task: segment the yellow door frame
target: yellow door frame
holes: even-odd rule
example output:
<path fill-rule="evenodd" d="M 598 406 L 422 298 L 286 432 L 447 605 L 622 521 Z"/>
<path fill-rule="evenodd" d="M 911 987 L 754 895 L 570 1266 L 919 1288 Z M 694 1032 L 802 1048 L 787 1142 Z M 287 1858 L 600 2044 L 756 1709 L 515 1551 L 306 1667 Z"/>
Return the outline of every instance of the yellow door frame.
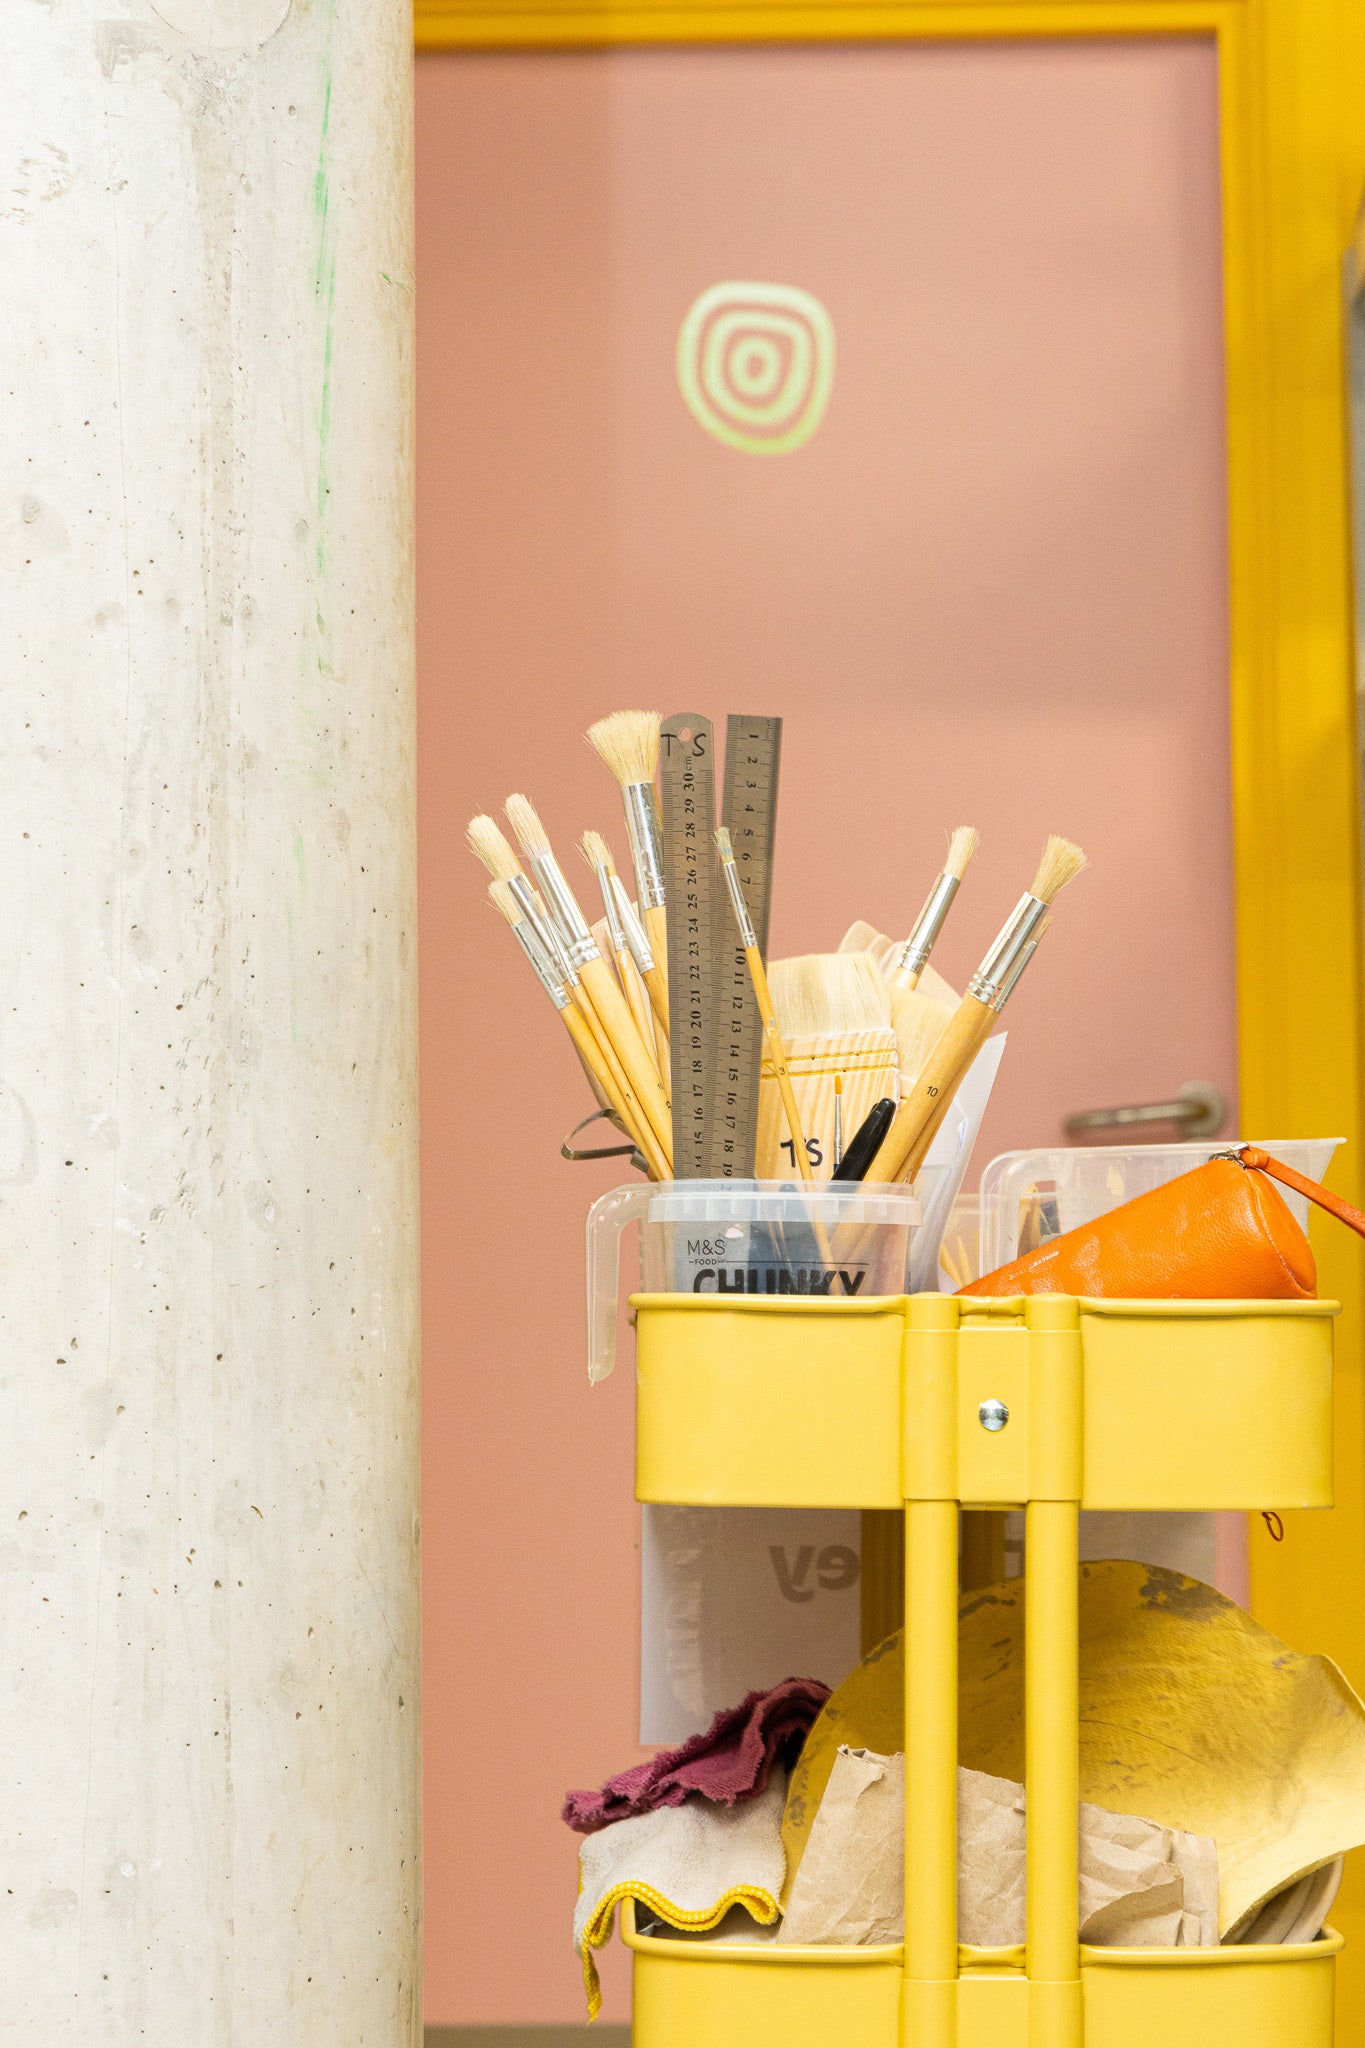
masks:
<path fill-rule="evenodd" d="M 1242 1129 L 1264 1137 L 1341 1134 L 1349 1141 L 1332 1180 L 1356 1201 L 1363 1201 L 1365 954 L 1351 628 L 1347 435 L 1341 268 L 1365 172 L 1365 0 L 824 0 L 803 7 L 786 0 L 664 0 L 664 4 L 613 6 L 589 0 L 415 0 L 419 49 L 576 48 L 655 43 L 1212 36 L 1219 52 L 1225 277 L 1232 739 Z M 1287 1517 L 1283 1544 L 1252 1521 L 1252 1601 L 1256 1616 L 1295 1645 L 1330 1653 L 1365 1692 L 1365 1248 L 1341 1228 L 1315 1229 L 1323 1290 L 1344 1300 L 1338 1352 L 1336 1509 Z M 1349 1936 L 1338 2040 L 1365 2041 L 1365 1856 L 1360 1856 L 1334 1917 Z"/>

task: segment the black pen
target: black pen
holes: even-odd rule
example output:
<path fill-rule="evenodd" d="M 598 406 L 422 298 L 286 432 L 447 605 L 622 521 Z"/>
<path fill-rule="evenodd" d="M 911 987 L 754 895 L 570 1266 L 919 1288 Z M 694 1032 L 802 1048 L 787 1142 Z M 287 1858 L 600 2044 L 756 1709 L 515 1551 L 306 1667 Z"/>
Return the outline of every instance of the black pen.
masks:
<path fill-rule="evenodd" d="M 830 1177 L 835 1181 L 860 1181 L 864 1179 L 884 1140 L 896 1113 L 896 1105 L 891 1098 L 883 1098 L 874 1103 Z"/>

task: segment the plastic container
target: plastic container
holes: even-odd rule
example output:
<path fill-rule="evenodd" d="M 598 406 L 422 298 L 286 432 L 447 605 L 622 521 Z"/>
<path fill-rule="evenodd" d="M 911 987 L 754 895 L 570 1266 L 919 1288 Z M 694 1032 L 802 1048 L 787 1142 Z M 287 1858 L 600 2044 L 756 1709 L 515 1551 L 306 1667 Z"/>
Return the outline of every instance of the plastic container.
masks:
<path fill-rule="evenodd" d="M 1169 1145 L 1105 1147 L 1061 1147 L 1009 1152 L 994 1157 L 983 1171 L 980 1192 L 980 1272 L 989 1273 L 1029 1251 L 1044 1239 L 1070 1231 L 1248 1141 L 1239 1139 Z M 1254 1140 L 1273 1157 L 1313 1179 L 1321 1180 L 1341 1139 L 1291 1140 Z M 1306 1198 L 1278 1185 L 1277 1190 L 1306 1231 L 1309 1207 Z"/>
<path fill-rule="evenodd" d="M 919 1243 L 923 1206 L 935 1198 L 948 1168 L 926 1165 L 913 1187 L 826 1182 L 690 1181 L 623 1186 L 599 1198 L 588 1214 L 587 1273 L 590 1382 L 605 1378 L 614 1366 L 620 1283 L 620 1235 L 633 1222 L 640 1226 L 640 1282 L 645 1293 L 705 1297 L 867 1301 L 936 1285 L 937 1241 Z"/>

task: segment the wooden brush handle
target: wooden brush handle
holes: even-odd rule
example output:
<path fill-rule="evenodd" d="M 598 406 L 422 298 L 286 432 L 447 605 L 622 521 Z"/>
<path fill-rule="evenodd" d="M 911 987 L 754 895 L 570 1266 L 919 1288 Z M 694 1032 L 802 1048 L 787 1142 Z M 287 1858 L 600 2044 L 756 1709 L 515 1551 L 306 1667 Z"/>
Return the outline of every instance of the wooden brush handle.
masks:
<path fill-rule="evenodd" d="M 814 1176 L 799 1111 L 786 1062 L 785 1047 L 771 1005 L 760 996 L 760 1009 L 763 1019 L 768 1060 L 777 1083 L 792 1138 L 795 1164 L 800 1177 L 805 1181 L 813 1181 Z"/>
<path fill-rule="evenodd" d="M 579 966 L 580 979 L 599 1021 L 616 1054 L 671 1169 L 671 1117 L 653 1059 L 633 1019 L 611 969 L 600 954 Z"/>
<path fill-rule="evenodd" d="M 665 1033 L 671 1030 L 667 974 L 667 927 L 666 910 L 662 905 L 643 911 L 643 918 L 654 963 L 646 979 L 652 1005 Z"/>
<path fill-rule="evenodd" d="M 594 1031 L 575 1003 L 570 1003 L 560 1014 L 585 1066 L 604 1094 L 646 1160 L 652 1178 L 660 1180 L 669 1178 L 668 1169 L 638 1102 L 621 1075 L 618 1063 L 614 1073 Z"/>
<path fill-rule="evenodd" d="M 651 1006 L 648 993 L 634 960 L 628 949 L 622 949 L 616 956 L 618 976 L 631 1014 L 647 1049 L 651 1054 L 667 1102 L 669 1098 L 669 1076 L 666 1068 L 660 1068 Z"/>
<path fill-rule="evenodd" d="M 865 1179 L 871 1183 L 887 1183 L 902 1179 L 913 1158 L 921 1161 L 956 1092 L 957 1085 L 995 1020 L 995 1012 L 986 1004 L 969 995 L 964 997 L 932 1049 L 924 1068 L 899 1106 L 896 1118 Z"/>

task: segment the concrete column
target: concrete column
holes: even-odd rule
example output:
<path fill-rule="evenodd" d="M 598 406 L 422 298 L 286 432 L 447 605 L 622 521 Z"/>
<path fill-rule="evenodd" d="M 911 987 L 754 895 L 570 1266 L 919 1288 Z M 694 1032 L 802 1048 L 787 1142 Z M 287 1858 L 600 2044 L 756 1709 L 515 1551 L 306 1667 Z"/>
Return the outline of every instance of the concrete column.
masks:
<path fill-rule="evenodd" d="M 410 7 L 392 0 L 7 0 L 0 7 L 0 577 L 0 2041 L 61 2048 L 405 2048 L 420 2039 L 416 1197 L 412 643 Z"/>

